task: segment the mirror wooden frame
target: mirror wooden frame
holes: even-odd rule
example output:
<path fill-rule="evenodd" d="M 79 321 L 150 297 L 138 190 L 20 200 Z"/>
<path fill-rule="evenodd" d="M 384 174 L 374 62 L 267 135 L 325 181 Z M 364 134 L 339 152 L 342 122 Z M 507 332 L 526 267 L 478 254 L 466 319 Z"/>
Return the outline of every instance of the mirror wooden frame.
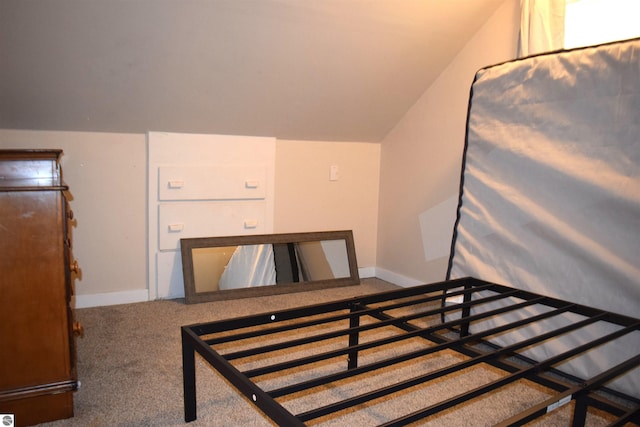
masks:
<path fill-rule="evenodd" d="M 180 239 L 185 296 L 186 304 L 261 296 L 298 292 L 327 288 L 356 285 L 360 284 L 353 234 L 351 230 L 342 230 L 338 231 L 270 234 L 231 236 L 215 237 L 186 238 Z M 325 240 L 345 240 L 349 268 L 349 277 L 313 281 L 290 283 L 281 283 L 274 285 L 252 287 L 201 292 L 196 292 L 193 263 L 192 250 L 199 248 L 220 247 L 245 245 L 311 242 Z"/>

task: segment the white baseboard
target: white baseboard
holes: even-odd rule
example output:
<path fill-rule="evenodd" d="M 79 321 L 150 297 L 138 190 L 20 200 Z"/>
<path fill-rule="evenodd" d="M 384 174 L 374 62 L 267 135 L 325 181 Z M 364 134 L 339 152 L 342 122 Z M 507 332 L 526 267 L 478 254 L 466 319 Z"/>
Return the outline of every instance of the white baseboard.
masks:
<path fill-rule="evenodd" d="M 385 269 L 379 268 L 375 268 L 375 277 L 379 278 L 386 281 L 402 287 L 410 287 L 425 284 L 425 282 L 396 273 Z"/>
<path fill-rule="evenodd" d="M 149 301 L 149 292 L 147 289 L 137 290 L 85 295 L 75 295 L 75 308 L 85 308 L 142 302 Z M 409 287 L 423 284 L 426 282 L 415 279 L 387 270 L 375 267 L 365 267 L 358 270 L 359 278 L 365 278 L 376 277 L 402 287 Z"/>
<path fill-rule="evenodd" d="M 140 290 L 126 291 L 106 293 L 86 295 L 75 295 L 75 308 L 84 308 L 132 303 L 139 302 L 144 302 L 149 300 L 149 293 L 147 289 Z"/>
<path fill-rule="evenodd" d="M 369 278 L 376 277 L 376 268 L 374 267 L 366 267 L 362 268 L 358 268 L 358 274 L 361 279 L 364 278 Z"/>

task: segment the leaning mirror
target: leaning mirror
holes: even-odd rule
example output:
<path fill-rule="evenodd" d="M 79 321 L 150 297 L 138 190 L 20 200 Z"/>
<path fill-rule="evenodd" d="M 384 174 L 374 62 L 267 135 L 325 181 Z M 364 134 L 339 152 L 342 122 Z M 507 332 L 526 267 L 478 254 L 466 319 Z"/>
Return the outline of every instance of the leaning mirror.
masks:
<path fill-rule="evenodd" d="M 352 232 L 348 230 L 323 232 L 252 235 L 215 237 L 188 238 L 180 239 L 186 303 L 191 303 L 294 292 L 314 289 L 343 286 L 360 284 Z"/>

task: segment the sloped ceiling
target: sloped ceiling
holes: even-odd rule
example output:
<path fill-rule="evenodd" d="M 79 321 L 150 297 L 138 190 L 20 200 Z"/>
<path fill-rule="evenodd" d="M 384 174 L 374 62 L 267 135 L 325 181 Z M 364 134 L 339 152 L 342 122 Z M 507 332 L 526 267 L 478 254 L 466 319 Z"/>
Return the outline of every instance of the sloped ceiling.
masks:
<path fill-rule="evenodd" d="M 121 132 L 163 131 L 273 136 L 284 139 L 355 141 L 381 141 L 504 0 L 44 0 L 0 0 L 0 128 Z"/>

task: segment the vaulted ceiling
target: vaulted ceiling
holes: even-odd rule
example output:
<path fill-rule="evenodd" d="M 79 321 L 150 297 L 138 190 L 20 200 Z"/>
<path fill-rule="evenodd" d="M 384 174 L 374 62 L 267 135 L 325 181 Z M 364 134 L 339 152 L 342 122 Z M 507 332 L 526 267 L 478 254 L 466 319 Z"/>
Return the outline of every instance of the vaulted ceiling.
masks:
<path fill-rule="evenodd" d="M 0 128 L 121 132 L 161 131 L 273 136 L 285 139 L 356 141 L 381 141 L 504 0 L 47 0 L 0 0 Z"/>

